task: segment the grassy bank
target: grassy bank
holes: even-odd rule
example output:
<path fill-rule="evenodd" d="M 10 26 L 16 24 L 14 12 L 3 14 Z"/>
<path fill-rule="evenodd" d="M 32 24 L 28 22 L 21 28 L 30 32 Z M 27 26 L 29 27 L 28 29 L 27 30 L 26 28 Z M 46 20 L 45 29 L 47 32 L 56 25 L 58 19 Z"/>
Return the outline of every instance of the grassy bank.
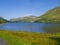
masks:
<path fill-rule="evenodd" d="M 5 30 L 1 31 L 0 32 L 0 37 L 4 39 L 5 41 L 6 39 L 6 42 L 10 45 L 59 45 L 60 40 L 59 42 L 60 38 L 60 34 L 58 33 L 53 34 L 45 33 L 36 33 L 32 32 L 34 33 L 30 32 L 20 32 L 16 31 L 18 32 L 8 31 L 3 31 Z"/>

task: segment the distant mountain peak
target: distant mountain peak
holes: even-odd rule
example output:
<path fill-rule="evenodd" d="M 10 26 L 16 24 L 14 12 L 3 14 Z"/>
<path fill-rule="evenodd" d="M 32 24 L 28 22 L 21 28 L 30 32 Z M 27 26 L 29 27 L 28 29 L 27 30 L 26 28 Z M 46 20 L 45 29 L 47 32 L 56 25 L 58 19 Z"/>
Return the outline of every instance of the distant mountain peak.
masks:
<path fill-rule="evenodd" d="M 23 22 L 31 22 L 35 21 L 36 17 L 37 16 L 33 16 L 29 15 L 31 16 L 27 16 L 16 18 L 10 19 L 10 21 L 14 21 Z"/>

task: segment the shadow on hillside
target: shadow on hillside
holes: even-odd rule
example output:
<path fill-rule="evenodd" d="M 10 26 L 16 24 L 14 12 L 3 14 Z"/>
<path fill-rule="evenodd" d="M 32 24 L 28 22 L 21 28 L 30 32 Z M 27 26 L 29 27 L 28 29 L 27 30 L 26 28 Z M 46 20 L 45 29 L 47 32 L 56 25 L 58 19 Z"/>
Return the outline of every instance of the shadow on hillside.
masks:
<path fill-rule="evenodd" d="M 56 41 L 58 43 L 55 45 L 60 45 L 60 37 L 50 37 L 50 39 Z"/>

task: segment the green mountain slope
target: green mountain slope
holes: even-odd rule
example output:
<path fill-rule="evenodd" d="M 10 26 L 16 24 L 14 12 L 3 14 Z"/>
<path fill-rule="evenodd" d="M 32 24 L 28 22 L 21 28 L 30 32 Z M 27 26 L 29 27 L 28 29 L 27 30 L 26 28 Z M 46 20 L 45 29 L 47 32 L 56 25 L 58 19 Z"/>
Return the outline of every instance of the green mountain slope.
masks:
<path fill-rule="evenodd" d="M 46 12 L 46 13 L 39 17 L 38 18 L 35 22 L 39 22 L 46 23 L 60 23 L 60 6 L 57 7 Z"/>
<path fill-rule="evenodd" d="M 10 20 L 10 21 L 15 22 L 34 22 L 36 20 L 36 16 L 25 16 L 27 17 L 22 17 L 11 19 Z"/>
<path fill-rule="evenodd" d="M 8 22 L 8 21 L 1 17 L 0 18 L 0 24 Z"/>

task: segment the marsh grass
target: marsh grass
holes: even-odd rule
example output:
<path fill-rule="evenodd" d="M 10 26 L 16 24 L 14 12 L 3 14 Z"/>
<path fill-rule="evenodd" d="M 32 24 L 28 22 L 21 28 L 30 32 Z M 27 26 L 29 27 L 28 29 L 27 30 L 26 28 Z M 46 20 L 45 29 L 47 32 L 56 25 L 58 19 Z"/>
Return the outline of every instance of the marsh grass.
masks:
<path fill-rule="evenodd" d="M 58 41 L 54 38 L 52 40 L 52 37 L 56 37 L 60 38 L 60 33 L 51 34 L 49 33 L 41 33 L 29 32 L 20 32 L 16 31 L 18 32 L 14 31 L 16 32 L 10 31 L 6 31 L 2 30 L 4 31 L 0 31 L 0 38 L 1 36 L 4 40 L 8 41 L 6 42 L 10 44 L 8 45 L 56 45 L 60 42 Z"/>

